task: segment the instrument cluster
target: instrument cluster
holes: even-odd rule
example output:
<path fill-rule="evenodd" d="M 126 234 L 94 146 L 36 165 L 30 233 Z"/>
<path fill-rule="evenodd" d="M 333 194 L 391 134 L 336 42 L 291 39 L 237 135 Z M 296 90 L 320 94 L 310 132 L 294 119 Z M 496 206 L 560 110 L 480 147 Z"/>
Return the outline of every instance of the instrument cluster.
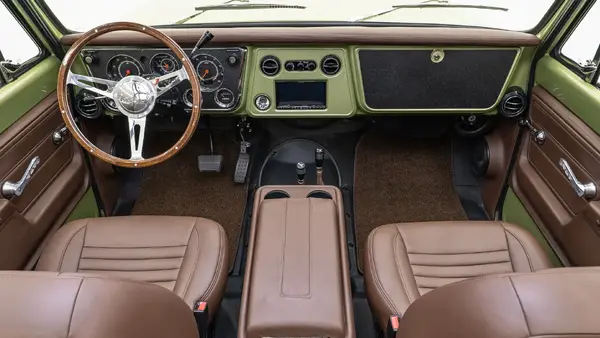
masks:
<path fill-rule="evenodd" d="M 202 48 L 191 59 L 198 76 L 203 97 L 202 112 L 228 112 L 233 111 L 240 105 L 243 68 L 246 55 L 246 48 L 234 47 L 232 48 Z M 103 48 L 101 49 L 87 49 L 81 54 L 92 76 L 118 81 L 127 76 L 141 76 L 149 79 L 168 74 L 182 68 L 181 63 L 169 49 L 119 49 Z M 188 81 L 184 81 L 157 99 L 157 104 L 167 107 L 180 107 L 188 112 L 191 108 L 192 96 L 191 87 Z M 109 99 L 104 99 L 102 103 L 106 109 L 117 112 L 115 104 Z M 184 49 L 189 54 L 192 50 Z M 163 82 L 163 86 L 169 84 Z"/>

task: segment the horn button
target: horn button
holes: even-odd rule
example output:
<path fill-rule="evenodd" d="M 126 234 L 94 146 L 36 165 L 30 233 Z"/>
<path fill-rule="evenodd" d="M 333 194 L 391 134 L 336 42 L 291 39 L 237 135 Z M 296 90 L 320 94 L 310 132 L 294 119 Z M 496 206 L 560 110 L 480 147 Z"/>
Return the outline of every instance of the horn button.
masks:
<path fill-rule="evenodd" d="M 150 81 L 139 76 L 127 76 L 117 83 L 113 90 L 113 98 L 118 109 L 122 113 L 126 116 L 132 118 L 142 118 L 146 116 L 153 110 L 157 96 L 157 89 Z"/>

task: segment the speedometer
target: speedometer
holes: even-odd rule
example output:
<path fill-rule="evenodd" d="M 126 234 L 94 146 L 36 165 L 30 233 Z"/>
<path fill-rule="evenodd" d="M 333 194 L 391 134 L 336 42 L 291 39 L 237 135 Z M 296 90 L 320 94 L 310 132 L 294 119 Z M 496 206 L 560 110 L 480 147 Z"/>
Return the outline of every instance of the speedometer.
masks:
<path fill-rule="evenodd" d="M 224 68 L 222 64 L 216 58 L 211 55 L 205 54 L 198 54 L 192 58 L 192 62 L 196 65 L 196 69 L 201 83 L 201 90 L 204 92 L 212 92 L 220 88 L 223 82 L 224 76 Z"/>
<path fill-rule="evenodd" d="M 179 69 L 179 62 L 172 56 L 168 54 L 164 53 L 158 53 L 152 57 L 149 64 L 150 64 L 151 71 L 158 74 L 163 75 L 170 73 Z"/>
<path fill-rule="evenodd" d="M 143 67 L 139 61 L 132 57 L 128 55 L 121 54 L 117 55 L 110 59 L 107 65 L 107 74 L 110 79 L 115 80 L 119 80 L 125 77 L 130 75 L 139 76 L 144 73 Z"/>

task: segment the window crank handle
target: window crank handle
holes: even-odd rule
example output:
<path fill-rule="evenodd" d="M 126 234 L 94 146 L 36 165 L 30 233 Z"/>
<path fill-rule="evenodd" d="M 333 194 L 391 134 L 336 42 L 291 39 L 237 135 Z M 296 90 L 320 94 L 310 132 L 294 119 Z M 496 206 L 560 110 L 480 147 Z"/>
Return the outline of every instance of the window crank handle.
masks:
<path fill-rule="evenodd" d="M 23 192 L 24 188 L 27 186 L 40 162 L 40 158 L 36 155 L 29 164 L 22 177 L 19 181 L 15 182 L 5 181 L 2 185 L 1 190 L 2 194 L 5 198 L 10 199 L 16 196 L 20 196 Z"/>

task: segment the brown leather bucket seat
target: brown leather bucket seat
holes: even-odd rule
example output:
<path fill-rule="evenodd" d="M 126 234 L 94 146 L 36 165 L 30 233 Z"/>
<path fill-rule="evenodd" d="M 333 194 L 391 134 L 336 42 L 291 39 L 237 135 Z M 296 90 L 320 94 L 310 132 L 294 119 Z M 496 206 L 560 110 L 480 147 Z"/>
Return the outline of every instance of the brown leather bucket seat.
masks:
<path fill-rule="evenodd" d="M 2 302 L 0 309 L 0 337 L 6 338 L 29 337 L 78 338 L 131 338 L 135 337 L 152 338 L 174 337 L 183 338 L 198 338 L 198 329 L 192 312 L 180 298 L 161 287 L 135 281 L 80 274 L 61 274 L 53 272 L 7 271 L 0 273 L 0 298 Z"/>
<path fill-rule="evenodd" d="M 191 307 L 198 301 L 204 301 L 208 303 L 210 315 L 215 312 L 223 296 L 228 270 L 228 263 L 227 237 L 222 227 L 217 223 L 203 218 L 160 216 L 128 216 L 78 220 L 65 225 L 55 234 L 44 248 L 36 270 L 47 271 L 95 274 L 147 282 L 164 287 L 178 295 Z"/>
<path fill-rule="evenodd" d="M 405 316 L 401 319 L 396 337 L 401 338 L 465 338 L 469 337 L 488 338 L 517 338 L 540 337 L 566 338 L 581 337 L 600 337 L 600 321 L 597 316 L 600 311 L 600 268 L 559 268 L 533 273 L 518 273 L 478 278 L 442 287 L 416 300 L 408 309 Z"/>
<path fill-rule="evenodd" d="M 374 312 L 381 326 L 385 329 L 391 315 L 402 315 L 413 301 L 434 289 L 452 283 L 479 276 L 515 272 L 531 272 L 552 267 L 546 255 L 533 236 L 521 227 L 503 222 L 486 222 L 469 221 L 465 222 L 433 222 L 393 224 L 381 226 L 373 230 L 368 238 L 365 253 L 365 269 L 364 274 L 366 290 L 370 306 Z"/>

